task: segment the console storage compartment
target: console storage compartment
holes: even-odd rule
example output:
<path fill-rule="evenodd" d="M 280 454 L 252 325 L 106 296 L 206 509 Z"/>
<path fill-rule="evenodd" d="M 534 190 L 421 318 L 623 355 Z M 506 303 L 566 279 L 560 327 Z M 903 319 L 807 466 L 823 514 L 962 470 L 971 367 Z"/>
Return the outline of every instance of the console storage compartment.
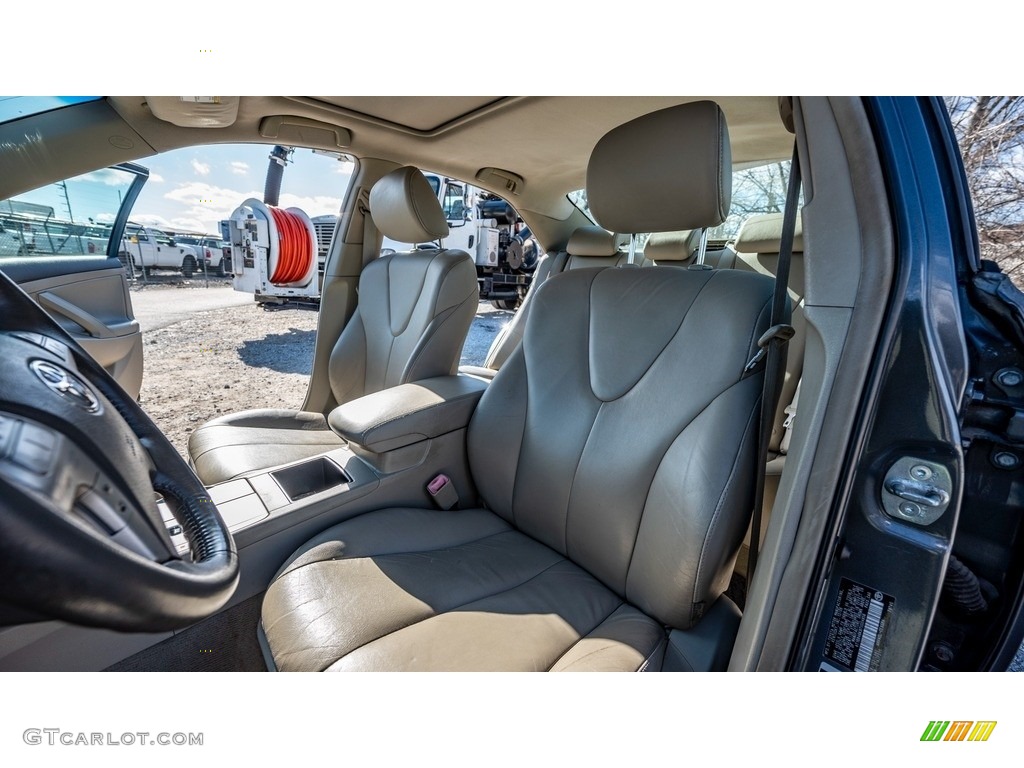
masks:
<path fill-rule="evenodd" d="M 292 502 L 352 481 L 349 475 L 330 459 L 321 456 L 269 473 L 278 484 Z"/>

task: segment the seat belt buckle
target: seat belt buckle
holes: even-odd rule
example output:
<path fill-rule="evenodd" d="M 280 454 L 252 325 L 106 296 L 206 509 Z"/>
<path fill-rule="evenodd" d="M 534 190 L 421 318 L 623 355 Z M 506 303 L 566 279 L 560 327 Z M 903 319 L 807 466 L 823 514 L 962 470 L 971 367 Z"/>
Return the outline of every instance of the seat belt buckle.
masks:
<path fill-rule="evenodd" d="M 427 491 L 437 507 L 443 510 L 450 510 L 458 505 L 459 499 L 458 495 L 450 478 L 444 474 L 439 474 L 427 484 Z"/>
<path fill-rule="evenodd" d="M 783 429 L 791 429 L 794 421 L 796 410 L 792 404 L 783 409 L 786 417 L 782 425 Z"/>

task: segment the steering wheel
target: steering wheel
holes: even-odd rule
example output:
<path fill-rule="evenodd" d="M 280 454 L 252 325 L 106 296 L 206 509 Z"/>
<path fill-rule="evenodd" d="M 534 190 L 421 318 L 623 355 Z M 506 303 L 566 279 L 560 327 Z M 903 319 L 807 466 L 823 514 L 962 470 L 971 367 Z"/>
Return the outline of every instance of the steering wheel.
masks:
<path fill-rule="evenodd" d="M 215 612 L 227 602 L 238 583 L 238 557 L 232 536 L 201 482 L 169 441 L 129 394 L 69 335 L 5 274 L 0 277 L 0 619 L 54 618 L 80 624 L 132 631 L 162 631 L 184 627 Z M 160 514 L 154 492 L 159 492 L 183 530 L 190 552 L 180 556 Z"/>

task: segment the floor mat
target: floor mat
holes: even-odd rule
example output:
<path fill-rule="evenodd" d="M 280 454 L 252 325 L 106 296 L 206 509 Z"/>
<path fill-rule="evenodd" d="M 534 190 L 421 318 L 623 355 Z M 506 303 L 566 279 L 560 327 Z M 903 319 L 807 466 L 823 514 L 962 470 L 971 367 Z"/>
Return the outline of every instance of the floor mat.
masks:
<path fill-rule="evenodd" d="M 176 634 L 171 638 L 144 650 L 110 667 L 105 671 L 132 672 L 168 672 L 191 671 L 210 672 L 233 671 L 267 671 L 256 632 L 263 597 L 262 593 Z"/>

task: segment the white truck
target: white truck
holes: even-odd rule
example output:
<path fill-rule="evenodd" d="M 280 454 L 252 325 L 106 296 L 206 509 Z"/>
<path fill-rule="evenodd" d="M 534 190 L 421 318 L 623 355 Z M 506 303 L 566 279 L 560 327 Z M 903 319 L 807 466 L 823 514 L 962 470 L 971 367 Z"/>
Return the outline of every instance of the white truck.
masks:
<path fill-rule="evenodd" d="M 201 272 L 204 267 L 208 274 L 222 277 L 227 275 L 229 271 L 228 266 L 229 259 L 224 259 L 225 243 L 218 238 L 206 236 L 187 234 L 181 234 L 174 237 L 175 244 L 182 247 L 188 246 L 192 249 L 197 259 L 198 268 Z"/>
<path fill-rule="evenodd" d="M 441 203 L 450 228 L 450 235 L 443 241 L 446 248 L 463 250 L 474 256 L 481 300 L 490 300 L 501 309 L 515 309 L 525 296 L 540 254 L 537 243 L 512 206 L 497 196 L 457 180 L 425 172 L 425 176 Z M 401 243 L 385 238 L 382 245 L 382 253 L 413 249 L 421 244 Z"/>
<path fill-rule="evenodd" d="M 171 236 L 161 230 L 137 224 L 129 223 L 126 228 L 119 252 L 119 257 L 127 269 L 140 270 L 147 276 L 152 269 L 180 270 L 184 277 L 190 278 L 199 267 L 200 259 L 198 248 L 194 246 L 178 245 Z"/>

